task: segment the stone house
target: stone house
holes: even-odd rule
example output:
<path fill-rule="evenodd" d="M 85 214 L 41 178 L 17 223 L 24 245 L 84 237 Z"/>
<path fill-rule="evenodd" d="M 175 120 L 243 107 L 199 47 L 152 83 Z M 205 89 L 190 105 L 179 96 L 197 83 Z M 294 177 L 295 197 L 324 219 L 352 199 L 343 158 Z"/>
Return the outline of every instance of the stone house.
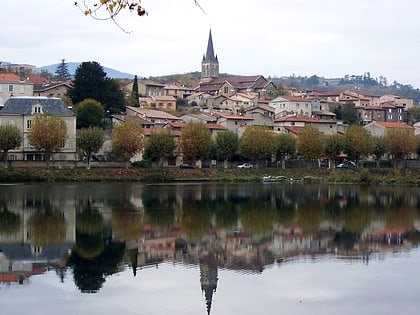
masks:
<path fill-rule="evenodd" d="M 62 151 L 53 154 L 52 159 L 64 161 L 76 161 L 76 116 L 74 112 L 68 108 L 64 102 L 59 98 L 37 97 L 31 96 L 12 97 L 5 103 L 4 107 L 0 112 L 0 125 L 15 125 L 21 130 L 23 142 L 19 148 L 10 151 L 9 158 L 11 160 L 41 161 L 44 159 L 44 155 L 36 150 L 30 143 L 27 136 L 31 129 L 33 119 L 38 115 L 43 114 L 56 116 L 60 118 L 64 121 L 67 128 L 67 139 L 63 146 Z"/>
<path fill-rule="evenodd" d="M 300 129 L 308 125 L 314 126 L 319 130 L 322 135 L 334 135 L 338 133 L 337 121 L 333 120 L 323 120 L 311 117 L 301 116 L 289 116 L 285 117 L 279 117 L 274 120 L 274 126 L 273 130 L 277 133 L 291 133 L 297 135 Z"/>

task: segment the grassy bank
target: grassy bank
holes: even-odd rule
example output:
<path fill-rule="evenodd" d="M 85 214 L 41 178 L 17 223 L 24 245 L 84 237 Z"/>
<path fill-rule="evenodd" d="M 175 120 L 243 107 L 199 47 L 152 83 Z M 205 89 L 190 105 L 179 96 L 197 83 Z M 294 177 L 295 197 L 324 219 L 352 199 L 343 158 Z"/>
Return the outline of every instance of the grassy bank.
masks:
<path fill-rule="evenodd" d="M 28 168 L 24 169 L 17 168 L 15 169 L 0 170 L 0 182 L 5 183 L 38 182 L 107 182 L 118 181 L 151 182 L 196 181 L 261 181 L 264 176 L 281 176 L 298 181 L 309 182 L 342 183 L 392 184 L 405 185 L 420 185 L 420 169 L 322 169 L 228 169 L 203 169 L 183 170 L 176 168 L 152 169 L 139 169 L 135 168 L 125 169 L 116 168 L 78 169 L 44 169 Z"/>

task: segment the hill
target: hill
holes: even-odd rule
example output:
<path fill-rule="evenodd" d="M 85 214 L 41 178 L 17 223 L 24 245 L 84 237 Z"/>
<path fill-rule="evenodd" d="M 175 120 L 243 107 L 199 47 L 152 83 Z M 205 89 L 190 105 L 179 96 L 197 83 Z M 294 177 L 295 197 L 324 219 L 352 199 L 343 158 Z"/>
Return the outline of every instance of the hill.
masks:
<path fill-rule="evenodd" d="M 121 72 L 117 70 L 103 66 L 104 71 L 107 75 L 107 77 L 117 79 L 130 79 L 134 78 L 134 75 L 132 74 Z M 39 73 L 43 70 L 47 71 L 50 73 L 54 74 L 56 70 L 59 63 L 55 64 L 53 64 L 36 68 L 36 72 Z M 67 63 L 69 71 L 73 77 L 77 68 L 81 63 L 82 62 L 69 62 Z"/>

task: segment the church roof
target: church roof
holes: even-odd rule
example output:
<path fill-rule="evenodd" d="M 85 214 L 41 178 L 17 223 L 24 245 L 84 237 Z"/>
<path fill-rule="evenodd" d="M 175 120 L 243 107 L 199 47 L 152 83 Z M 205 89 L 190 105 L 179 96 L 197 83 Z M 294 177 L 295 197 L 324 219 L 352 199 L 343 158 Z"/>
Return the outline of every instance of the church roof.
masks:
<path fill-rule="evenodd" d="M 211 29 L 209 35 L 207 49 L 205 56 L 203 56 L 203 61 L 210 62 L 217 62 L 217 56 L 215 56 L 214 51 L 212 37 Z"/>

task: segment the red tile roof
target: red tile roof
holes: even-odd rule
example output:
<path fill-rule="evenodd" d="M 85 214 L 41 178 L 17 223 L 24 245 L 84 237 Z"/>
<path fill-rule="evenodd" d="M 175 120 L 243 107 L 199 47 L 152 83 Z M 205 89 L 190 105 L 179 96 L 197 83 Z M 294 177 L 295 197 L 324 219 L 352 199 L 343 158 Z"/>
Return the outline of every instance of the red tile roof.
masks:
<path fill-rule="evenodd" d="M 386 128 L 403 129 L 413 129 L 413 127 L 403 123 L 395 122 L 390 122 L 376 121 L 375 123 Z"/>
<path fill-rule="evenodd" d="M 20 76 L 12 73 L 0 73 L 0 82 L 11 83 L 16 83 L 20 82 Z"/>

